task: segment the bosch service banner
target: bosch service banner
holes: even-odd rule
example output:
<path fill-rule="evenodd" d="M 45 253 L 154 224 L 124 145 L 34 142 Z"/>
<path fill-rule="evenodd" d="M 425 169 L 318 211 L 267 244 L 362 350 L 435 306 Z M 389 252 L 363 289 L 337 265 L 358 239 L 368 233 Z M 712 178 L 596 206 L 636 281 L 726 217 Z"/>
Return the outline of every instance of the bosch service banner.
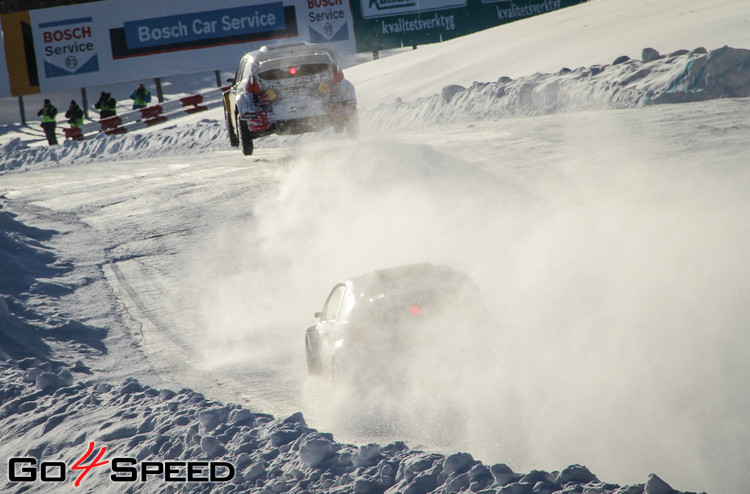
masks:
<path fill-rule="evenodd" d="M 11 95 L 20 95 L 231 68 L 235 67 L 242 55 L 265 44 L 300 40 L 326 44 L 341 54 L 354 53 L 353 22 L 348 2 L 341 0 L 215 0 L 183 0 L 176 2 L 165 0 L 107 0 L 98 2 L 2 15 L 3 34 Z"/>
<path fill-rule="evenodd" d="M 206 47 L 237 42 L 242 43 L 252 40 L 293 37 L 298 34 L 295 10 L 294 6 L 284 7 L 282 1 L 272 3 L 196 12 L 147 18 L 124 22 L 123 27 L 110 30 L 114 58 L 119 58 Z"/>
<path fill-rule="evenodd" d="M 39 23 L 38 27 L 42 37 L 43 51 L 41 59 L 45 79 L 53 79 L 70 75 L 97 72 L 99 67 L 96 45 L 93 39 L 93 17 L 81 17 L 72 19 Z"/>

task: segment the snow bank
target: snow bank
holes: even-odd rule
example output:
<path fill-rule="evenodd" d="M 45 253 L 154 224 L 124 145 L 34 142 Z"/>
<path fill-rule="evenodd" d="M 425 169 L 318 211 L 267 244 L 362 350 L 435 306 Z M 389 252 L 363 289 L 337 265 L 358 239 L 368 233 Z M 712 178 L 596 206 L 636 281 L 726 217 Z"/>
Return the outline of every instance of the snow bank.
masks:
<path fill-rule="evenodd" d="M 19 137 L 12 138 L 0 147 L 0 173 L 10 170 L 23 169 L 28 166 L 43 167 L 57 166 L 76 163 L 80 160 L 115 159 L 122 160 L 137 159 L 162 153 L 181 154 L 230 148 L 222 120 L 208 118 L 184 117 L 179 123 L 164 126 L 146 133 L 132 132 L 122 135 L 109 135 L 102 133 L 91 139 L 83 141 L 63 140 L 60 146 L 53 147 L 36 145 L 30 145 Z"/>
<path fill-rule="evenodd" d="M 691 51 L 682 50 L 664 56 L 652 48 L 644 48 L 641 61 L 621 56 L 608 65 L 596 65 L 574 69 L 564 68 L 553 74 L 536 74 L 515 79 L 503 76 L 494 82 L 476 82 L 468 88 L 457 85 L 444 86 L 441 94 L 407 103 L 401 102 L 381 106 L 371 112 L 368 116 L 378 128 L 420 125 L 425 122 L 469 122 L 478 120 L 520 116 L 530 116 L 575 111 L 634 108 L 647 105 L 701 101 L 719 98 L 750 97 L 750 50 L 724 47 L 710 52 L 703 48 L 697 48 Z"/>
<path fill-rule="evenodd" d="M 654 474 L 646 484 L 624 487 L 601 482 L 584 466 L 572 465 L 558 472 L 535 470 L 525 474 L 515 473 L 505 464 L 484 465 L 467 453 L 456 453 L 448 456 L 409 449 L 404 443 L 398 442 L 383 446 L 372 444 L 358 446 L 336 443 L 330 434 L 321 433 L 307 426 L 301 413 L 278 419 L 266 414 L 254 413 L 237 405 L 217 403 L 187 388 L 176 392 L 151 388 L 131 378 L 115 385 L 86 380 L 78 382 L 66 369 L 53 374 L 48 362 L 28 358 L 0 362 L 6 380 L 0 386 L 0 395 L 5 403 L 1 410 L 3 452 L 10 457 L 31 457 L 43 461 L 61 461 L 72 466 L 86 451 L 92 441 L 97 451 L 105 445 L 108 454 L 101 459 L 132 458 L 140 473 L 145 461 L 195 462 L 230 464 L 219 477 L 232 479 L 206 483 L 176 481 L 166 485 L 162 475 L 153 475 L 144 482 L 137 482 L 138 492 L 302 492 L 411 493 L 446 492 L 519 493 L 586 492 L 627 494 L 676 492 Z M 111 481 L 110 474 L 129 479 L 131 472 L 110 470 L 112 463 L 94 469 L 81 480 L 81 486 L 97 492 L 122 492 L 122 484 Z M 59 492 L 59 484 L 35 482 L 34 492 Z M 3 492 L 22 492 L 29 484 L 22 482 L 7 482 Z M 71 470 L 64 482 L 72 483 L 78 474 Z M 185 478 L 184 466 L 175 476 Z M 36 386 L 26 385 L 35 375 Z M 200 477 L 209 475 L 202 469 Z"/>

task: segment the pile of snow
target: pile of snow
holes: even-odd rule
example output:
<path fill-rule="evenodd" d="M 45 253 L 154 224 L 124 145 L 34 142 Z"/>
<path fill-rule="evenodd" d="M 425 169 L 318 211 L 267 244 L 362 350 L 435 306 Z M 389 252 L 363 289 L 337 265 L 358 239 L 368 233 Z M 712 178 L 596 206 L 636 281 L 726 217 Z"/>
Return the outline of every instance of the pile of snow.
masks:
<path fill-rule="evenodd" d="M 493 82 L 476 82 L 468 88 L 458 85 L 445 86 L 440 95 L 418 99 L 413 102 L 399 102 L 381 106 L 371 112 L 370 118 L 377 128 L 407 127 L 427 123 L 450 122 L 470 122 L 478 120 L 520 116 L 529 116 L 576 111 L 634 108 L 647 105 L 701 101 L 719 98 L 750 97 L 750 50 L 724 47 L 709 52 L 704 48 L 677 51 L 668 55 L 662 55 L 652 47 L 643 49 L 641 61 L 622 55 L 608 65 L 596 65 L 574 69 L 564 68 L 553 74 L 536 74 L 513 79 L 504 76 Z"/>
<path fill-rule="evenodd" d="M 87 450 L 98 451 L 105 445 L 107 454 L 101 458 L 111 464 L 96 468 L 79 480 L 81 486 L 95 492 L 122 492 L 122 484 L 111 482 L 110 474 L 129 480 L 136 465 L 141 476 L 144 461 L 171 461 L 182 468 L 175 470 L 174 478 L 186 479 L 185 463 L 191 461 L 219 464 L 223 467 L 215 472 L 221 480 L 203 486 L 198 482 L 175 481 L 168 484 L 159 475 L 151 475 L 145 483 L 135 480 L 139 492 L 218 492 L 299 492 L 416 493 L 439 492 L 528 493 L 577 492 L 670 494 L 675 492 L 656 475 L 651 475 L 645 485 L 622 487 L 601 482 L 584 466 L 572 465 L 559 472 L 533 471 L 525 474 L 515 473 L 505 464 L 484 465 L 467 453 L 456 453 L 448 456 L 409 449 L 404 443 L 398 442 L 383 446 L 370 444 L 359 447 L 335 442 L 332 436 L 308 427 L 300 413 L 281 419 L 230 404 L 217 403 L 187 388 L 178 392 L 150 388 L 131 378 L 117 385 L 75 380 L 65 368 L 54 375 L 52 364 L 28 357 L 20 361 L 0 362 L 0 368 L 19 384 L 3 384 L 0 390 L 5 405 L 1 409 L 3 451 L 15 451 L 21 456 L 60 461 L 72 466 Z M 35 492 L 58 492 L 59 483 L 37 484 L 33 484 Z M 114 458 L 133 458 L 126 469 L 112 470 Z M 24 483 L 7 483 L 3 492 L 22 491 Z M 65 482 L 74 483 L 79 474 L 71 470 Z M 208 477 L 208 471 L 202 469 L 198 477 Z M 34 388 L 24 383 L 35 382 Z"/>
<path fill-rule="evenodd" d="M 84 160 L 125 160 L 142 158 L 165 152 L 184 154 L 225 149 L 231 149 L 222 120 L 200 116 L 200 120 L 192 122 L 197 117 L 184 117 L 179 123 L 164 125 L 156 132 L 132 132 L 121 135 L 109 135 L 102 133 L 93 138 L 83 141 L 63 140 L 59 146 L 30 144 L 20 137 L 13 137 L 0 147 L 0 173 L 9 170 L 23 169 L 33 164 L 35 168 L 57 166 L 74 163 Z"/>

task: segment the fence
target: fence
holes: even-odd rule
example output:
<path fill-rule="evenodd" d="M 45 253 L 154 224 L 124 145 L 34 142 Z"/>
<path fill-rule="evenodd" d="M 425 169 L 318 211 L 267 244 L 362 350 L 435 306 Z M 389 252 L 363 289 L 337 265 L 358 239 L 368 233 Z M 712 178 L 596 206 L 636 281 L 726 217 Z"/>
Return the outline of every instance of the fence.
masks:
<path fill-rule="evenodd" d="M 77 127 L 63 129 L 66 139 L 81 140 L 103 133 L 108 135 L 119 134 L 141 129 L 162 123 L 173 119 L 214 108 L 223 105 L 222 93 L 230 87 L 226 86 L 194 95 L 132 111 L 116 116 L 106 118 Z"/>

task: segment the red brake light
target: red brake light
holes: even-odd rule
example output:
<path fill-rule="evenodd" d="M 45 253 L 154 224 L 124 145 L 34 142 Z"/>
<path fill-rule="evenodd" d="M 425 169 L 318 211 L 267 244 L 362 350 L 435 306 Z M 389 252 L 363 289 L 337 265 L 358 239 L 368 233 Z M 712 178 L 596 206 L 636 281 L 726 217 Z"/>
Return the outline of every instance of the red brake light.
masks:
<path fill-rule="evenodd" d="M 338 65 L 334 65 L 333 75 L 333 79 L 332 80 L 333 84 L 336 84 L 340 82 L 344 79 L 344 75 L 343 72 Z"/>
<path fill-rule="evenodd" d="M 246 89 L 250 93 L 258 95 L 262 93 L 260 86 L 259 86 L 256 78 L 254 77 L 250 77 L 247 82 Z"/>

